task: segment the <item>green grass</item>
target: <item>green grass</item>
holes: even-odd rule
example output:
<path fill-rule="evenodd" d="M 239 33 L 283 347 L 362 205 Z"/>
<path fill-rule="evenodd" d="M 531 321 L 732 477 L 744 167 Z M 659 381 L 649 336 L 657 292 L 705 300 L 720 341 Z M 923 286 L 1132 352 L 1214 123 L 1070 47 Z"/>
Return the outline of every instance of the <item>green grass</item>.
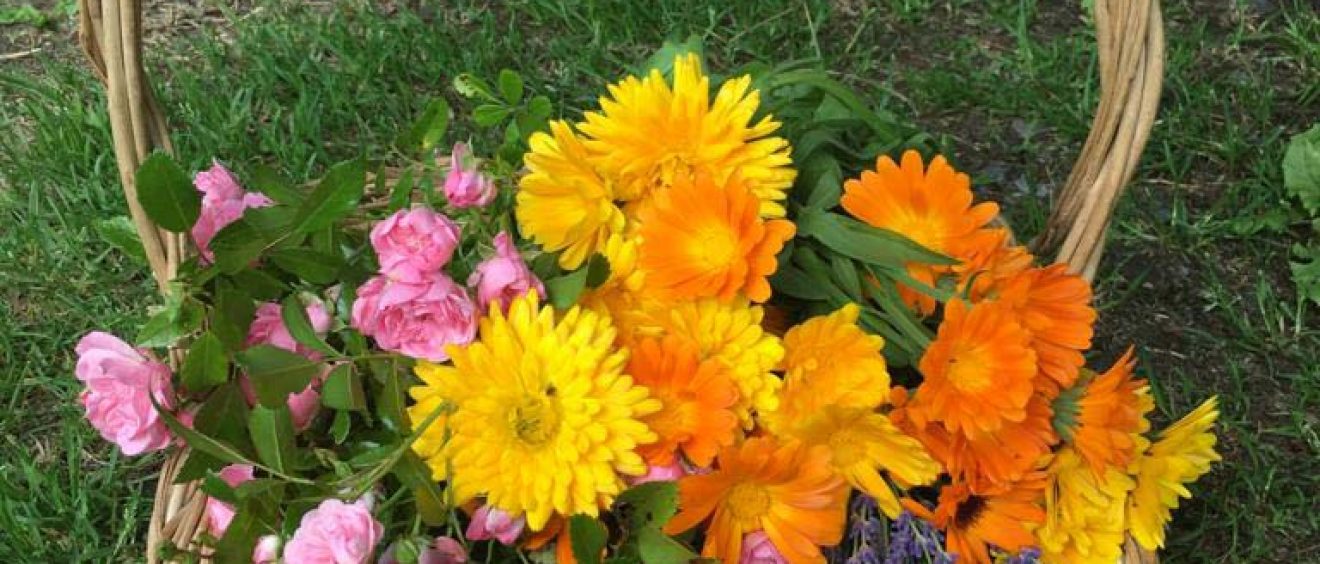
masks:
<path fill-rule="evenodd" d="M 602 86 L 636 64 L 667 37 L 702 36 L 714 71 L 753 61 L 818 57 L 873 100 L 938 136 L 984 193 L 1003 202 L 1021 235 L 1038 230 L 1051 191 L 1061 186 L 1085 135 L 1098 91 L 1090 29 L 1074 3 L 941 1 L 712 3 L 670 0 L 643 9 L 589 1 L 527 0 L 495 8 L 464 2 L 446 8 L 388 14 L 345 5 L 327 12 L 268 3 L 263 10 L 195 21 L 201 31 L 154 37 L 149 60 L 183 160 L 196 167 L 217 156 L 243 170 L 260 162 L 280 165 L 296 178 L 316 175 L 330 162 L 362 153 L 377 155 L 430 96 L 445 95 L 456 108 L 468 108 L 447 86 L 460 71 L 491 77 L 502 67 L 516 69 L 565 116 L 592 105 Z M 1169 61 L 1161 116 L 1130 194 L 1120 207 L 1097 287 L 1102 316 L 1093 363 L 1105 366 L 1132 342 L 1158 399 L 1160 425 L 1183 413 L 1211 393 L 1222 401 L 1221 450 L 1226 460 L 1193 489 L 1198 496 L 1179 510 L 1166 557 L 1171 562 L 1320 560 L 1320 516 L 1313 511 L 1320 482 L 1320 326 L 1315 305 L 1299 302 L 1287 276 L 1287 247 L 1307 236 L 1307 226 L 1290 224 L 1278 166 L 1287 138 L 1320 119 L 1320 16 L 1303 1 L 1254 2 L 1236 6 L 1207 2 L 1166 2 Z M 0 498 L 0 561 L 139 560 L 158 458 L 121 458 L 82 423 L 69 352 L 77 337 L 95 327 L 131 335 L 155 291 L 139 265 L 102 245 L 90 224 L 124 212 L 101 93 L 72 48 L 0 67 L 0 201 Z M 495 145 L 460 118 L 457 130 L 490 150 Z"/>

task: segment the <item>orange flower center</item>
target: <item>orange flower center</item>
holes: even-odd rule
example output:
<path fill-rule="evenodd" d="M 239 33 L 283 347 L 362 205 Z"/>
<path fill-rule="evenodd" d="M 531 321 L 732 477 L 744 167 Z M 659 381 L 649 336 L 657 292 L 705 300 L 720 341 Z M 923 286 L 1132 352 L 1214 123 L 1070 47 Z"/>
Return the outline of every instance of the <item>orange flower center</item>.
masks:
<path fill-rule="evenodd" d="M 757 483 L 742 482 L 733 487 L 728 495 L 726 502 L 727 509 L 741 524 L 754 527 L 762 517 L 768 514 L 771 506 L 771 498 L 765 487 Z"/>
<path fill-rule="evenodd" d="M 560 416 L 557 406 L 552 403 L 550 398 L 538 396 L 529 396 L 520 401 L 510 410 L 508 417 L 514 433 L 522 442 L 530 446 L 538 446 L 544 444 L 554 437 L 559 427 Z"/>
<path fill-rule="evenodd" d="M 993 364 L 993 359 L 985 347 L 963 345 L 957 347 L 949 359 L 947 378 L 960 392 L 971 393 L 978 393 L 983 391 L 991 385 L 991 376 L 987 368 Z"/>

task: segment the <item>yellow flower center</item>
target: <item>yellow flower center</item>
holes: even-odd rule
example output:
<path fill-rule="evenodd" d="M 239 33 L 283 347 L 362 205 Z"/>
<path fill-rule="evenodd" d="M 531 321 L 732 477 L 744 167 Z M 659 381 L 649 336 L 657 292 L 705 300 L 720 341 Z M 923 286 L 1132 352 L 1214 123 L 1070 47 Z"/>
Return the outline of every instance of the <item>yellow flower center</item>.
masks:
<path fill-rule="evenodd" d="M 559 428 L 560 416 L 556 405 L 552 403 L 550 398 L 535 396 L 528 396 L 518 403 L 509 411 L 509 420 L 515 434 L 521 441 L 530 446 L 538 446 L 544 444 L 554 437 Z"/>
<path fill-rule="evenodd" d="M 688 252 L 695 262 L 707 270 L 716 270 L 728 267 L 736 258 L 739 248 L 739 240 L 737 234 L 726 226 L 720 225 L 711 225 L 700 230 L 697 236 L 690 238 L 688 244 Z"/>
<path fill-rule="evenodd" d="M 861 461 L 866 453 L 865 444 L 856 434 L 845 428 L 832 435 L 829 440 L 833 464 L 839 468 L 845 468 Z"/>
<path fill-rule="evenodd" d="M 983 347 L 965 347 L 959 347 L 950 357 L 947 378 L 960 392 L 978 393 L 990 386 L 991 380 L 988 367 L 992 365 L 992 360 Z"/>
<path fill-rule="evenodd" d="M 769 494 L 763 486 L 753 483 L 744 482 L 734 486 L 728 495 L 726 502 L 726 506 L 735 519 L 744 524 L 753 525 L 763 517 L 768 514 L 771 506 L 771 499 Z"/>

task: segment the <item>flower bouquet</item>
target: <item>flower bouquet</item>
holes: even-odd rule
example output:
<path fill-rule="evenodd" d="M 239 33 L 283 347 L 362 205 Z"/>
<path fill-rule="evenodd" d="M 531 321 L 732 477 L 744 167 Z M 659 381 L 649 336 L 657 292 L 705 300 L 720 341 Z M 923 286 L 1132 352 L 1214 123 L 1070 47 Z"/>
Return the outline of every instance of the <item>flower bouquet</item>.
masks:
<path fill-rule="evenodd" d="M 969 178 L 940 156 L 922 157 L 924 141 L 810 65 L 753 66 L 724 80 L 708 75 L 696 50 L 670 45 L 640 74 L 617 81 L 578 121 L 549 120 L 552 104 L 506 71 L 494 85 L 464 74 L 455 82 L 482 127 L 505 126 L 502 146 L 483 161 L 462 143 L 437 156 L 451 112 L 438 100 L 400 140 L 390 167 L 360 159 L 333 166 L 319 182 L 303 187 L 262 168 L 241 179 L 218 163 L 191 178 L 167 156 L 154 155 L 137 172 L 138 201 L 158 226 L 187 236 L 197 250 L 132 344 L 93 331 L 78 344 L 77 372 L 89 421 L 127 455 L 187 448 L 176 482 L 197 482 L 208 497 L 196 539 L 166 547 L 168 559 L 250 562 L 679 562 L 708 559 L 726 562 L 1116 562 L 1128 535 L 1147 550 L 1161 546 L 1172 509 L 1214 460 L 1214 398 L 1160 432 L 1151 430 L 1152 398 L 1129 353 L 1098 372 L 1084 366 L 1096 316 L 1090 284 L 1063 265 L 1041 266 L 999 221 L 996 203 L 974 201 Z"/>

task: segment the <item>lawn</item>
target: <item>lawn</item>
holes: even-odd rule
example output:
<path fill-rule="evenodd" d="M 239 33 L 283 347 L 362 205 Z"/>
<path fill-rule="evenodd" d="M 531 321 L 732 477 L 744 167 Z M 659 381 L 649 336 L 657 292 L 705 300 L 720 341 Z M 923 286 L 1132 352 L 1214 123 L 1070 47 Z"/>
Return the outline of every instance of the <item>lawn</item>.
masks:
<path fill-rule="evenodd" d="M 533 90 L 557 101 L 556 114 L 573 116 L 593 103 L 603 84 L 632 69 L 665 39 L 699 35 L 716 73 L 756 60 L 818 59 L 870 99 L 933 135 L 986 196 L 1001 200 L 1024 239 L 1039 228 L 1051 194 L 1061 187 L 1087 130 L 1097 94 L 1094 42 L 1081 2 L 936 0 L 707 2 L 674 0 L 623 5 L 585 0 L 523 0 L 511 3 L 419 3 L 149 2 L 148 57 L 182 159 L 197 168 L 218 156 L 242 172 L 264 162 L 296 178 L 315 176 L 336 159 L 384 153 L 392 137 L 432 97 L 444 95 L 459 112 L 458 129 L 489 151 L 498 140 L 476 132 L 450 82 L 461 71 L 492 78 L 502 67 L 517 70 Z M 1142 373 L 1152 381 L 1160 426 L 1212 393 L 1221 398 L 1220 450 L 1225 461 L 1192 489 L 1198 496 L 1180 508 L 1166 555 L 1169 562 L 1320 561 L 1320 315 L 1316 304 L 1299 299 L 1288 274 L 1288 247 L 1310 235 L 1282 188 L 1280 163 L 1288 138 L 1320 120 L 1320 12 L 1307 0 L 1165 2 L 1169 55 L 1161 114 L 1137 176 L 1119 210 L 1098 279 L 1099 335 L 1091 364 L 1105 366 L 1135 343 Z M 122 458 L 83 423 L 71 366 L 71 345 L 93 327 L 130 335 L 156 297 L 143 266 L 103 244 L 93 224 L 124 212 L 102 95 L 79 55 L 67 4 L 33 3 L 44 18 L 0 25 L 0 56 L 40 48 L 36 53 L 0 60 L 0 524 L 0 562 L 140 560 L 158 458 Z"/>

